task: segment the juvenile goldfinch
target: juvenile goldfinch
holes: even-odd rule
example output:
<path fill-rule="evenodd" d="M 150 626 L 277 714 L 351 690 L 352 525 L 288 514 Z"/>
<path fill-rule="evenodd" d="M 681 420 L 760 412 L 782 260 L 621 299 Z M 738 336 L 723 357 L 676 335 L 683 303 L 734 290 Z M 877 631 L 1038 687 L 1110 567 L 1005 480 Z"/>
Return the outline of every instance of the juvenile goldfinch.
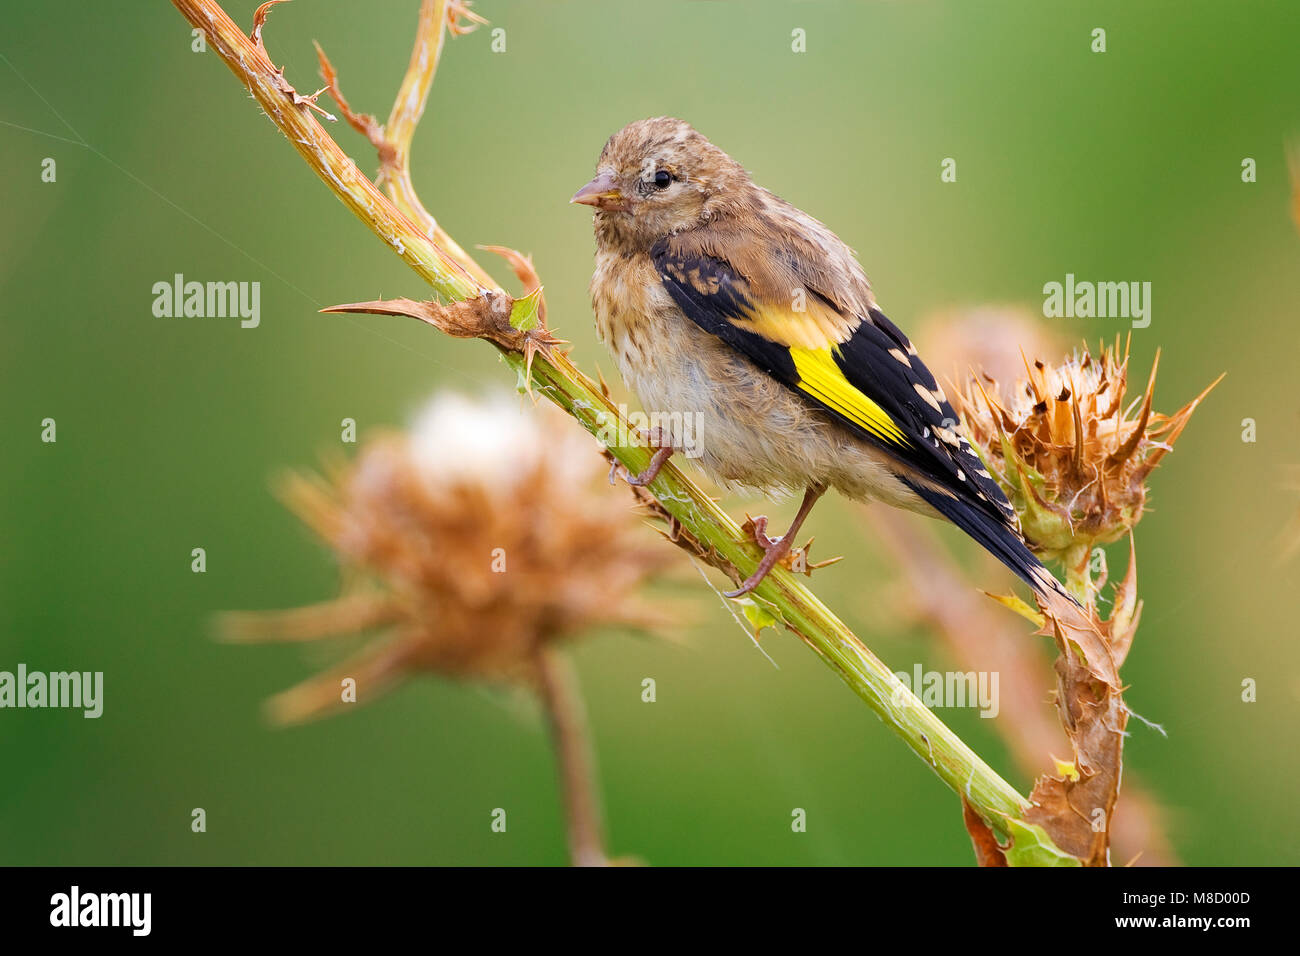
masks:
<path fill-rule="evenodd" d="M 651 467 L 629 481 L 648 484 L 674 450 L 685 450 L 679 423 L 694 415 L 693 448 L 704 471 L 716 480 L 769 492 L 805 492 L 791 528 L 779 540 L 766 537 L 764 520 L 756 520 L 755 539 L 765 553 L 756 570 L 730 597 L 749 593 L 789 551 L 795 535 L 818 498 L 831 486 L 853 499 L 874 500 L 954 522 L 1042 595 L 1062 595 L 1062 587 L 1026 547 L 1010 503 L 959 431 L 958 417 L 909 340 L 879 309 L 854 252 L 823 224 L 753 183 L 742 167 L 681 119 L 656 118 L 631 123 L 609 139 L 599 158 L 596 175 L 570 201 L 595 207 L 596 265 L 590 288 L 598 333 L 647 411 L 672 424 L 658 430 Z"/>

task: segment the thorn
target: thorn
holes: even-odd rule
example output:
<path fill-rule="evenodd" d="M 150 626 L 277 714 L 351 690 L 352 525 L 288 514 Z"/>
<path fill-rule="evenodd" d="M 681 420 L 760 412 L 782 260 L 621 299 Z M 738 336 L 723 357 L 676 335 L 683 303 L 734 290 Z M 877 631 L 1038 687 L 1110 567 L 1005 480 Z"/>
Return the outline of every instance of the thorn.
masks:
<path fill-rule="evenodd" d="M 323 108 L 316 104 L 316 100 L 322 93 L 327 91 L 329 86 L 320 88 L 314 93 L 307 96 L 303 96 L 291 88 L 289 91 L 294 105 L 305 105 L 310 109 L 316 112 L 332 122 L 336 122 L 338 118 Z"/>
<path fill-rule="evenodd" d="M 1074 445 L 1072 464 L 1076 475 L 1082 475 L 1084 451 L 1084 431 L 1080 403 L 1076 395 L 1073 405 Z"/>
<path fill-rule="evenodd" d="M 1153 470 L 1165 454 L 1169 452 L 1188 422 L 1191 416 L 1200 403 L 1226 376 L 1226 371 L 1208 385 L 1201 393 L 1171 416 L 1165 417 L 1158 429 L 1153 429 L 1153 433 L 1157 433 L 1160 441 L 1155 443 L 1157 449 L 1142 465 L 1138 473 L 1139 479 L 1143 478 Z"/>
<path fill-rule="evenodd" d="M 473 32 L 481 25 L 488 24 L 488 20 L 470 9 L 471 0 L 450 0 L 447 9 L 448 22 L 447 27 L 449 33 L 456 38 Z M 463 23 L 459 22 L 462 17 L 469 22 Z"/>
<path fill-rule="evenodd" d="M 262 29 L 268 17 L 270 9 L 274 6 L 287 0 L 267 0 L 256 9 L 254 16 L 253 28 L 249 38 L 266 54 L 266 48 L 262 39 Z M 282 69 L 278 71 L 282 73 Z"/>
<path fill-rule="evenodd" d="M 1121 447 L 1107 456 L 1107 464 L 1113 466 L 1122 462 L 1130 457 L 1146 434 L 1147 427 L 1150 417 L 1156 374 L 1158 367 L 1160 353 L 1157 349 L 1139 418 L 1133 431 Z"/>

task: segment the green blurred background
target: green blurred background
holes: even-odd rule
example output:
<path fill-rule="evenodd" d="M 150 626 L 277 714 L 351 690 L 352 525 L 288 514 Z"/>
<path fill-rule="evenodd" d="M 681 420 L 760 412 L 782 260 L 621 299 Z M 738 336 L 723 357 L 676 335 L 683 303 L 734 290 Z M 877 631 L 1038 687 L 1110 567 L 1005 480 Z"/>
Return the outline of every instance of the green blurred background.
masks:
<path fill-rule="evenodd" d="M 339 420 L 402 425 L 436 388 L 481 392 L 514 381 L 487 346 L 447 339 L 406 319 L 318 315 L 323 304 L 426 293 L 420 282 L 313 177 L 213 53 L 191 53 L 190 27 L 168 3 L 82 4 L 9 5 L 0 37 L 0 425 L 5 464 L 0 509 L 0 668 L 104 670 L 105 714 L 93 722 L 75 711 L 0 711 L 0 863 L 419 864 L 563 863 L 566 855 L 547 739 L 533 706 L 517 697 L 427 678 L 346 716 L 287 731 L 266 725 L 260 703 L 320 665 L 302 649 L 223 646 L 209 638 L 215 610 L 303 605 L 335 593 L 333 560 L 269 494 L 270 476 L 339 448 Z M 1300 561 L 1282 562 L 1279 532 L 1300 505 L 1287 468 L 1297 464 L 1297 233 L 1289 217 L 1285 143 L 1300 131 L 1295 4 L 1041 4 L 482 1 L 476 9 L 506 31 L 506 53 L 492 53 L 489 29 L 450 41 L 414 149 L 414 177 L 426 203 L 461 244 L 500 243 L 535 253 L 556 327 L 586 369 L 612 367 L 593 335 L 586 289 L 593 257 L 589 215 L 566 205 L 610 133 L 632 119 L 667 113 L 687 118 L 776 192 L 823 219 L 860 253 L 886 312 L 921 338 L 927 315 L 989 301 L 1041 308 L 1043 283 L 1064 277 L 1152 281 L 1154 320 L 1133 338 L 1136 380 L 1163 349 L 1157 406 L 1169 412 L 1228 371 L 1154 480 L 1153 508 L 1137 534 L 1146 616 L 1125 672 L 1131 705 L 1170 736 L 1133 724 L 1126 764 L 1161 800 L 1176 853 L 1188 864 L 1295 864 L 1299 659 L 1292 606 Z M 612 851 L 659 864 L 968 864 L 972 856 L 953 797 L 812 654 L 787 635 L 767 632 L 764 658 L 702 587 L 691 587 L 693 618 L 682 647 L 607 632 L 575 649 L 596 738 Z M 314 38 L 331 54 L 354 106 L 385 116 L 406 65 L 418 3 L 302 0 L 273 11 L 267 44 L 298 89 L 315 88 Z M 893 668 L 950 666 L 925 632 L 897 624 L 895 578 L 854 507 L 835 499 L 811 519 L 821 552 L 850 558 L 816 576 L 816 589 Z M 234 319 L 155 319 L 150 287 L 180 271 L 188 278 L 262 282 L 261 328 L 244 331 Z M 940 714 L 1025 792 L 995 726 L 970 709 Z M 1109 319 L 1052 320 L 1065 339 L 1112 337 L 1125 323 Z M 335 133 L 365 171 L 375 169 L 371 148 L 341 123 Z M 489 832 L 493 807 L 509 809 L 509 833 Z M 190 573 L 191 548 L 207 548 L 208 573 Z M 808 833 L 791 833 L 791 807 L 808 810 Z M 958 183 L 940 183 L 939 162 L 957 158 Z M 241 0 L 226 7 L 246 27 L 256 3 Z M 1242 157 L 1258 160 L 1258 183 L 1241 182 Z M 192 807 L 207 809 L 207 833 L 190 832 Z M 1109 51 L 1092 54 L 1090 30 L 1105 27 Z M 645 676 L 658 680 L 658 703 L 639 700 Z M 39 441 L 44 417 L 57 419 L 57 444 Z M 1258 702 L 1241 702 L 1242 679 L 1259 681 Z M 792 29 L 806 30 L 807 53 L 791 53 Z M 45 157 L 57 160 L 57 182 L 39 179 Z M 1258 442 L 1240 440 L 1246 417 L 1258 421 Z M 733 514 L 763 504 L 731 496 Z"/>

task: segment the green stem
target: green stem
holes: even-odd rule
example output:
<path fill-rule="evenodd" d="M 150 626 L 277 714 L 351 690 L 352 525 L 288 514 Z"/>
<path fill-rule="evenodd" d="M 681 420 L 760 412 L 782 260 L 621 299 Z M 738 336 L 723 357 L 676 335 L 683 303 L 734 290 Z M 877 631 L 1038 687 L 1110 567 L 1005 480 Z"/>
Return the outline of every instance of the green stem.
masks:
<path fill-rule="evenodd" d="M 1064 566 L 1066 574 L 1066 589 L 1086 608 L 1092 609 L 1095 596 L 1092 576 L 1090 571 L 1091 549 L 1086 543 L 1073 543 L 1064 556 Z"/>

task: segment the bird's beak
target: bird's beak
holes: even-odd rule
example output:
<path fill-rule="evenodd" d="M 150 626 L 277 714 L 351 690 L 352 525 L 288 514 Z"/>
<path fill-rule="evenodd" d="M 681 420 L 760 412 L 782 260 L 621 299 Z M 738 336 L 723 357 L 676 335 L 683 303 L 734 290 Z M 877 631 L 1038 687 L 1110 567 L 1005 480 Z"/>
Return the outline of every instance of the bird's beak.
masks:
<path fill-rule="evenodd" d="M 607 172 L 601 172 L 591 181 L 585 185 L 571 198 L 570 203 L 584 204 L 606 211 L 618 211 L 627 209 L 627 199 L 617 187 L 612 174 Z"/>

